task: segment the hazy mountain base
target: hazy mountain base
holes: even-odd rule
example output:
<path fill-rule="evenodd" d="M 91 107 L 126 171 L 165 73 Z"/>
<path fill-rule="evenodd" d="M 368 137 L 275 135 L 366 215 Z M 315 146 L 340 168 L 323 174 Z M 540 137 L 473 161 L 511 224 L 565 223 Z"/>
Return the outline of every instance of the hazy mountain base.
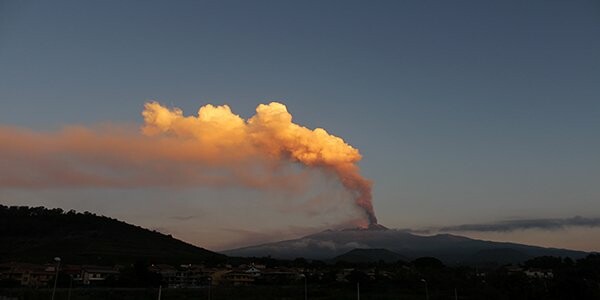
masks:
<path fill-rule="evenodd" d="M 346 253 L 338 256 L 337 256 L 329 262 L 335 263 L 340 262 L 354 263 L 358 264 L 365 263 L 375 263 L 379 262 L 390 263 L 394 263 L 400 261 L 409 261 L 409 259 L 403 256 L 388 250 L 384 249 L 354 249 Z"/>
<path fill-rule="evenodd" d="M 329 230 L 297 239 L 265 244 L 223 251 L 222 253 L 232 256 L 255 257 L 269 256 L 281 259 L 292 259 L 298 257 L 313 259 L 328 260 L 352 250 L 374 248 L 385 249 L 410 259 L 426 256 L 436 257 L 448 264 L 475 264 L 493 262 L 500 264 L 509 263 L 517 263 L 538 256 L 553 256 L 570 257 L 574 259 L 583 257 L 588 253 L 565 249 L 548 248 L 512 243 L 495 242 L 479 240 L 448 234 L 441 234 L 430 236 L 415 235 L 404 231 L 379 228 L 375 230 L 361 229 L 351 229 L 335 231 Z"/>

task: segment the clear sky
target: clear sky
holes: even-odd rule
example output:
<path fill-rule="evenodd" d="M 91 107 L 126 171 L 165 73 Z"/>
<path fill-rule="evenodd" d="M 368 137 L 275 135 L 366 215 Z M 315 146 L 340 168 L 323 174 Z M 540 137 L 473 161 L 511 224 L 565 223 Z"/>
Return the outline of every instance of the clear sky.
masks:
<path fill-rule="evenodd" d="M 50 132 L 68 125 L 127 124 L 141 127 L 144 103 L 151 100 L 179 108 L 191 116 L 204 104 L 227 104 L 243 118 L 251 117 L 257 104 L 278 101 L 286 104 L 296 123 L 312 128 L 321 127 L 358 149 L 364 157 L 359 164 L 363 175 L 373 181 L 374 206 L 380 223 L 393 228 L 425 228 L 526 219 L 600 218 L 600 4 L 596 1 L 0 1 L 0 125 Z M 0 188 L 0 203 L 14 205 L 42 205 L 95 212 L 166 232 L 193 243 L 214 249 L 288 238 L 339 224 L 356 213 L 335 180 L 315 171 L 306 193 L 300 196 L 285 192 L 241 187 L 145 188 Z M 502 232 L 459 232 L 482 238 L 600 251 L 600 227 L 570 227 L 561 230 L 531 229 Z M 323 204 L 318 211 L 302 209 L 308 198 Z"/>

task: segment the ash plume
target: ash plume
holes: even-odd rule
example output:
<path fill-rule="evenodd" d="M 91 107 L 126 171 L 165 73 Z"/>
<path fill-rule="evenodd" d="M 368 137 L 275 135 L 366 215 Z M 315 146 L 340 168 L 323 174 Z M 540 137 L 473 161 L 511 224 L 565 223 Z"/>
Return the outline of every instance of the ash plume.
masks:
<path fill-rule="evenodd" d="M 217 148 L 236 148 L 241 156 L 257 154 L 278 160 L 288 160 L 300 163 L 308 167 L 314 167 L 323 169 L 336 175 L 343 186 L 353 194 L 356 205 L 364 211 L 370 224 L 377 224 L 372 204 L 371 187 L 371 182 L 362 177 L 356 164 L 362 157 L 358 150 L 349 145 L 342 139 L 330 134 L 322 128 L 312 130 L 292 122 L 292 116 L 287 110 L 286 106 L 280 103 L 274 102 L 267 105 L 262 104 L 257 107 L 255 115 L 246 121 L 231 112 L 227 105 L 219 106 L 206 105 L 199 110 L 198 117 L 184 117 L 181 110 L 165 108 L 158 103 L 154 102 L 146 104 L 143 114 L 145 122 L 143 132 L 148 135 L 168 134 L 183 138 L 194 138 L 202 141 Z"/>
<path fill-rule="evenodd" d="M 13 188 L 100 187 L 192 186 L 203 185 L 217 186 L 238 185 L 260 188 L 302 189 L 303 174 L 290 174 L 281 166 L 287 163 L 298 163 L 308 168 L 316 168 L 336 177 L 353 198 L 355 205 L 363 211 L 365 219 L 370 224 L 377 224 L 371 197 L 371 182 L 361 176 L 357 163 L 362 158 L 358 150 L 321 128 L 311 129 L 295 124 L 285 105 L 275 102 L 259 105 L 254 116 L 246 120 L 233 113 L 228 105 L 217 106 L 205 105 L 199 109 L 197 116 L 185 116 L 180 109 L 166 107 L 156 102 L 147 102 L 142 113 L 144 121 L 141 131 L 133 131 L 124 126 L 93 128 L 78 126 L 70 126 L 54 132 L 37 132 L 20 128 L 0 126 L 0 187 Z"/>

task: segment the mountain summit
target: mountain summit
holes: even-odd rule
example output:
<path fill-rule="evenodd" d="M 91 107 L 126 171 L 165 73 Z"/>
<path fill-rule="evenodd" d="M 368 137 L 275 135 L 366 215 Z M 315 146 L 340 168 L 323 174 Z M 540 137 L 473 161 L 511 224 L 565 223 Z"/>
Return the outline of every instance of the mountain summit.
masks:
<path fill-rule="evenodd" d="M 378 231 L 389 230 L 388 228 L 380 224 L 371 224 L 367 227 L 354 227 L 350 228 L 340 229 L 340 231 Z M 323 232 L 330 232 L 333 230 L 326 230 Z"/>

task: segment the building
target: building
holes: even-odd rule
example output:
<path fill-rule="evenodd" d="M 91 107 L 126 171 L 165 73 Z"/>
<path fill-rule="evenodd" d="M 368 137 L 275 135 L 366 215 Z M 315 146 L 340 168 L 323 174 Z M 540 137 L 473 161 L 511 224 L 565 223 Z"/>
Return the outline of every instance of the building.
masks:
<path fill-rule="evenodd" d="M 212 283 L 212 276 L 215 271 L 200 265 L 181 265 L 177 267 L 174 267 L 170 265 L 162 264 L 149 266 L 149 271 L 160 274 L 164 283 L 166 283 L 169 288 L 197 288 L 206 286 Z"/>
<path fill-rule="evenodd" d="M 300 273 L 293 269 L 285 268 L 276 268 L 272 269 L 268 269 L 264 270 L 261 277 L 261 281 L 268 284 L 287 284 L 292 283 L 301 279 Z"/>
<path fill-rule="evenodd" d="M 539 279 L 545 278 L 550 279 L 554 277 L 553 275 L 553 271 L 549 269 L 548 269 L 531 268 L 524 271 L 525 275 L 526 275 L 531 278 L 541 278 Z"/>
<path fill-rule="evenodd" d="M 118 279 L 120 272 L 113 267 L 99 266 L 89 265 L 85 265 L 81 267 L 81 271 L 78 276 L 74 277 L 74 281 L 79 282 L 84 285 L 100 285 L 108 279 L 111 278 L 115 280 L 119 280 Z"/>
<path fill-rule="evenodd" d="M 19 263 L 13 262 L 0 265 L 0 279 L 7 280 L 13 280 L 17 282 L 22 286 L 33 287 L 43 287 L 48 286 L 50 281 L 54 279 L 56 272 L 56 266 L 52 265 L 41 265 L 25 263 Z"/>
<path fill-rule="evenodd" d="M 252 274 L 248 273 L 243 270 L 233 270 L 226 273 L 222 276 L 221 284 L 235 286 L 248 286 L 254 283 L 255 278 Z"/>

